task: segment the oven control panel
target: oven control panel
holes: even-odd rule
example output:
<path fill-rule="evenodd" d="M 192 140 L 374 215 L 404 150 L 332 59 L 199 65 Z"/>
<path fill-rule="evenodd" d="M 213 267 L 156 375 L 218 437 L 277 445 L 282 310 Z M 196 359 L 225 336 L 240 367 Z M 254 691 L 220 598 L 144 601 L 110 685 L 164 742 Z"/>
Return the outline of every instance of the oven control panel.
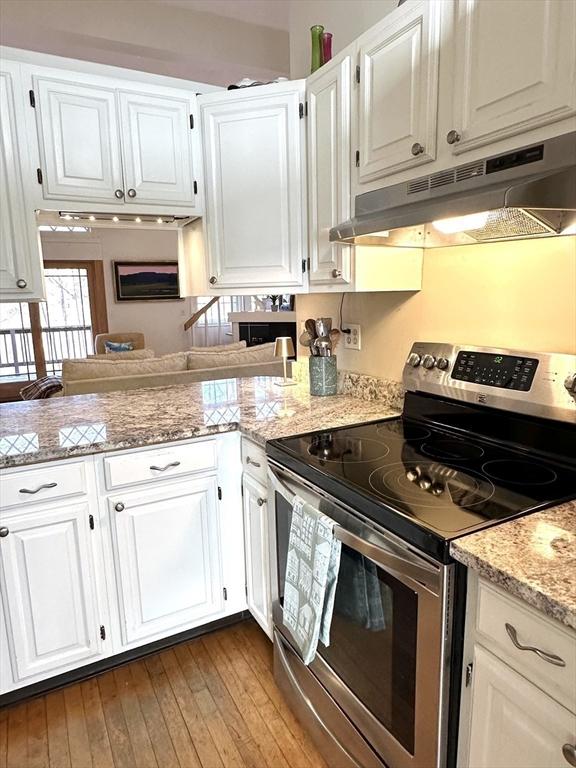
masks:
<path fill-rule="evenodd" d="M 491 386 L 524 391 L 530 390 L 539 361 L 535 358 L 501 354 L 496 355 L 487 353 L 470 351 L 459 351 L 451 373 L 451 378 L 458 380 Z"/>

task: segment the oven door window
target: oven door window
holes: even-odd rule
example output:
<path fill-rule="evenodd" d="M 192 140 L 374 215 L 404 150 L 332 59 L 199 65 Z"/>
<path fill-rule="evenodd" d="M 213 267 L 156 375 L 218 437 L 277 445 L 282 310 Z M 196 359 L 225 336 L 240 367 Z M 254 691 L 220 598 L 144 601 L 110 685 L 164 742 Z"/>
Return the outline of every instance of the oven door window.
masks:
<path fill-rule="evenodd" d="M 345 685 L 409 753 L 414 754 L 416 667 L 418 619 L 418 594 L 374 562 L 343 543 L 330 636 L 330 645 L 326 647 L 319 643 L 317 651 Z M 286 500 L 277 495 L 276 505 L 277 519 L 278 585 L 281 604 L 283 594 L 291 510 Z"/>

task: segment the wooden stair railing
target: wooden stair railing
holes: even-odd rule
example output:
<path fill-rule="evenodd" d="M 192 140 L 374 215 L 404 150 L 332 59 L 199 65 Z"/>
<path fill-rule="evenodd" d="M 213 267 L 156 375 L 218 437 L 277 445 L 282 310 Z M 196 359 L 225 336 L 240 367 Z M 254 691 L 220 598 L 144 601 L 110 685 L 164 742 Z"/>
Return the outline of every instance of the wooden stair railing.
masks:
<path fill-rule="evenodd" d="M 185 331 L 189 329 L 211 308 L 215 303 L 219 301 L 220 296 L 215 296 L 210 299 L 210 301 L 198 310 L 185 322 L 184 327 Z"/>

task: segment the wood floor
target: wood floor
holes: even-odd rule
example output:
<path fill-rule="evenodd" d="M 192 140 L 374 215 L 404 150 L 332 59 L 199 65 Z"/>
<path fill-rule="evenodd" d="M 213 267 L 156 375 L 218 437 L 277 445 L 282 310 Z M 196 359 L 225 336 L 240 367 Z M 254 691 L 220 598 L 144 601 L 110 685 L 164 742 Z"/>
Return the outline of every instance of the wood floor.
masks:
<path fill-rule="evenodd" d="M 0 710 L 0 768 L 281 768 L 327 768 L 325 763 L 289 710 L 272 678 L 272 645 L 254 622 L 248 621 L 213 633 L 44 696 Z"/>

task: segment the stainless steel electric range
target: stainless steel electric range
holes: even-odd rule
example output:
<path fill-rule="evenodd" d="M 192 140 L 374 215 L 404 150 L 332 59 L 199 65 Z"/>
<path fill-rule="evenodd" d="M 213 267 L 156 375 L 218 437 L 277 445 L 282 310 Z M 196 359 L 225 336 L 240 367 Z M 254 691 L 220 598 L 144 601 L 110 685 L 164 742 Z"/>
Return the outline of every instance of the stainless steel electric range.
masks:
<path fill-rule="evenodd" d="M 465 569 L 450 558 L 449 545 L 456 538 L 576 497 L 576 357 L 431 343 L 415 343 L 406 362 L 403 378 L 406 394 L 401 417 L 270 441 L 267 447 L 275 488 L 275 572 L 273 604 L 276 679 L 297 713 L 320 744 L 329 765 L 339 768 L 378 766 L 431 768 L 455 765 L 465 594 Z M 335 534 L 343 543 L 329 647 L 319 644 L 316 658 L 305 667 L 281 618 L 291 510 L 290 500 L 295 493 L 335 520 Z"/>

